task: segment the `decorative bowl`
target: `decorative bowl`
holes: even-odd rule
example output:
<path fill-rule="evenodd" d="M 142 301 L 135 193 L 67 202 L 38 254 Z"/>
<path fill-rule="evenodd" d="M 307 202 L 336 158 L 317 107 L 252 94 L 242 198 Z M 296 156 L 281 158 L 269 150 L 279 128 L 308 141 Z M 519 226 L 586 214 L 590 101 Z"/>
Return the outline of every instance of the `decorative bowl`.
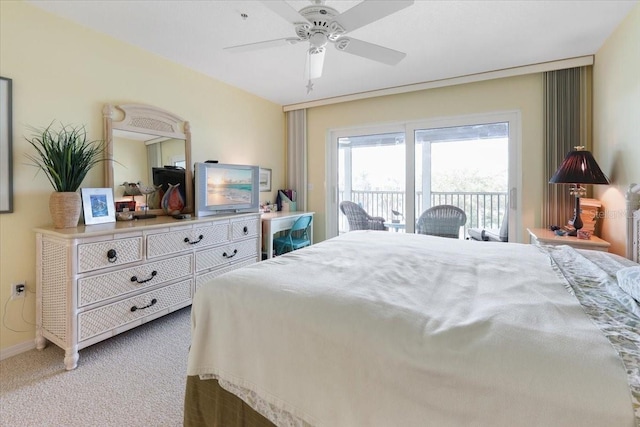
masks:
<path fill-rule="evenodd" d="M 134 219 L 134 212 L 132 211 L 128 211 L 126 212 L 118 212 L 116 215 L 116 219 L 120 221 L 129 221 Z"/>

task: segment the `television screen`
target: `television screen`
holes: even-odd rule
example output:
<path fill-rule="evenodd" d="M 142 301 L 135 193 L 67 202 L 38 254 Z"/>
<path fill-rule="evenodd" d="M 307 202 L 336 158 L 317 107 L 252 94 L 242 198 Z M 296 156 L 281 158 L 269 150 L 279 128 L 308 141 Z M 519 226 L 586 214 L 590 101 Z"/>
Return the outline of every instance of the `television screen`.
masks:
<path fill-rule="evenodd" d="M 195 163 L 195 173 L 194 178 L 196 216 L 205 216 L 226 213 L 259 212 L 259 166 L 212 163 Z"/>
<path fill-rule="evenodd" d="M 243 203 L 250 203 L 252 196 L 252 186 L 253 178 L 251 169 L 208 168 L 206 172 L 206 182 L 207 190 L 206 205 L 225 205 Z"/>

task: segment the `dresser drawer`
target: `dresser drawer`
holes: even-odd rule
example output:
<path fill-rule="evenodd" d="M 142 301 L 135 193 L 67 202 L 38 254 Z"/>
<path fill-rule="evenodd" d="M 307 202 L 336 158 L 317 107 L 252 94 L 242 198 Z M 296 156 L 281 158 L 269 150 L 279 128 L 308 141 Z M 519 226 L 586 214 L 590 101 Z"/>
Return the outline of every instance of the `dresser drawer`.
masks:
<path fill-rule="evenodd" d="M 100 242 L 78 244 L 78 272 L 80 273 L 92 271 L 138 261 L 142 260 L 142 237 L 136 237 L 132 238 L 117 239 Z"/>
<path fill-rule="evenodd" d="M 196 252 L 196 271 L 200 271 L 219 266 L 230 264 L 248 257 L 257 258 L 257 243 L 256 238 L 242 241 L 235 242 L 217 247 Z"/>
<path fill-rule="evenodd" d="M 237 240 L 251 236 L 255 236 L 258 235 L 260 224 L 260 220 L 257 218 L 252 218 L 248 219 L 234 220 L 231 223 L 231 232 L 232 240 Z"/>
<path fill-rule="evenodd" d="M 157 289 L 114 303 L 98 308 L 84 312 L 78 315 L 78 332 L 79 342 L 92 337 L 119 327 L 126 324 L 190 300 L 192 280 L 190 279 L 172 285 Z"/>
<path fill-rule="evenodd" d="M 217 277 L 223 274 L 249 265 L 256 264 L 257 260 L 253 258 L 247 260 L 241 261 L 228 266 L 219 268 L 212 271 L 201 274 L 196 277 L 196 291 L 200 286 L 204 285 L 212 280 Z"/>
<path fill-rule="evenodd" d="M 165 260 L 149 263 L 109 273 L 78 279 L 78 306 L 81 307 L 144 288 L 171 281 L 192 274 L 193 270 L 193 255 L 189 254 Z"/>
<path fill-rule="evenodd" d="M 206 246 L 223 243 L 229 241 L 229 223 L 225 221 L 218 224 L 214 224 L 210 226 L 178 231 L 166 233 L 152 234 L 147 237 L 147 258 L 152 258 L 170 254 L 176 253 L 196 247 Z"/>

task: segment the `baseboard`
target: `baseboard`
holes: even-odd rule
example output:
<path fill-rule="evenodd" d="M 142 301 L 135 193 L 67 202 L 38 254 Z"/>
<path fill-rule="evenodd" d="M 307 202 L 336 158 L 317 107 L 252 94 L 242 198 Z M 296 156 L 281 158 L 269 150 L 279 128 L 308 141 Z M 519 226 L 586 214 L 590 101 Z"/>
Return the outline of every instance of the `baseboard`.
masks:
<path fill-rule="evenodd" d="M 35 341 L 32 339 L 22 343 L 0 350 L 0 361 L 14 356 L 31 350 L 36 348 Z"/>

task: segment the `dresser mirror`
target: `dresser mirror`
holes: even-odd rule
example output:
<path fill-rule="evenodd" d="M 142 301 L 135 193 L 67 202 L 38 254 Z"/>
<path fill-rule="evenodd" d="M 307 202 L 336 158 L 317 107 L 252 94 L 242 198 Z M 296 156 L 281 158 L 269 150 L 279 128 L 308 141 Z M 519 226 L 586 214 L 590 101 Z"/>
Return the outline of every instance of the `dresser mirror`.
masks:
<path fill-rule="evenodd" d="M 164 211 L 161 207 L 162 198 L 169 188 L 168 184 L 179 184 L 177 188 L 184 202 L 182 213 L 193 213 L 192 170 L 190 132 L 189 122 L 169 112 L 152 106 L 131 104 L 125 105 L 108 105 L 103 108 L 105 151 L 106 159 L 114 160 L 105 162 L 105 186 L 113 188 L 117 211 L 130 206 L 125 202 L 136 201 L 136 209 L 146 206 L 142 212 L 136 212 L 136 216 L 153 215 L 165 215 Z"/>

